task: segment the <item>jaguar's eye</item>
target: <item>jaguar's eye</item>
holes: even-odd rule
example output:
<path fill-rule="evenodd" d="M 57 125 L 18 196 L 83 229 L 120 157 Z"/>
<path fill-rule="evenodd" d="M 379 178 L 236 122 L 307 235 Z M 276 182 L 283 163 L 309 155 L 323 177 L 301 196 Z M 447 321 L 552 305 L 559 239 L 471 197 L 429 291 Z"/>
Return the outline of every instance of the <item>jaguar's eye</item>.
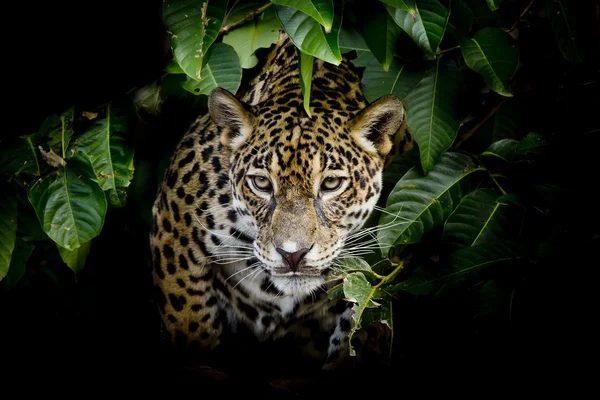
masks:
<path fill-rule="evenodd" d="M 329 192 L 337 190 L 341 185 L 344 179 L 340 177 L 336 177 L 332 176 L 333 177 L 328 177 L 324 179 L 321 185 L 321 190 L 324 191 L 329 191 Z"/>
<path fill-rule="evenodd" d="M 256 189 L 257 190 L 263 192 L 271 192 L 272 188 L 272 185 L 269 179 L 263 176 L 257 176 L 259 175 L 255 176 L 252 176 L 251 179 L 253 185 Z"/>

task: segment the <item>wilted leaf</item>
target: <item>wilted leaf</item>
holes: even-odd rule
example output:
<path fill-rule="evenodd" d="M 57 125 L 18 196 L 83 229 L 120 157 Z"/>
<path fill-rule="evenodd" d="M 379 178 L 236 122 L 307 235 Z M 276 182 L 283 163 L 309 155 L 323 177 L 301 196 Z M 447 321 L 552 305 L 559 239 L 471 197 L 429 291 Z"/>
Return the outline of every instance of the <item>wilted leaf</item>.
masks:
<path fill-rule="evenodd" d="M 205 73 L 200 80 L 195 80 L 188 78 L 182 86 L 188 91 L 197 95 L 203 94 L 208 95 L 214 88 L 219 87 L 223 88 L 234 94 L 237 92 L 241 81 L 242 71 L 237 54 L 231 46 L 223 43 L 216 43 L 211 48 L 208 62 L 204 67 Z"/>

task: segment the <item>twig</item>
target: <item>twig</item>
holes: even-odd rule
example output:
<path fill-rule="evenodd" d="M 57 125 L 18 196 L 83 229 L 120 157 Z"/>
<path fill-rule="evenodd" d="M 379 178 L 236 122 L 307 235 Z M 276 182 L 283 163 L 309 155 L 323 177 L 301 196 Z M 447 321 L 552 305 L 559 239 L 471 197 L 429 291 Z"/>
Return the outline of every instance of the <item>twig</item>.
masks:
<path fill-rule="evenodd" d="M 441 50 L 438 52 L 436 52 L 436 55 L 438 55 L 451 51 L 455 50 L 460 48 L 460 45 L 453 47 L 447 49 Z"/>
<path fill-rule="evenodd" d="M 453 146 L 455 150 L 456 149 L 460 148 L 464 143 L 466 141 L 486 122 L 493 116 L 498 112 L 505 100 L 503 99 L 494 107 L 490 110 L 486 116 L 465 134 L 461 137 L 459 141 Z"/>
<path fill-rule="evenodd" d="M 227 25 L 221 27 L 219 31 L 219 35 L 227 34 L 230 31 L 237 28 L 242 25 L 255 19 L 259 15 L 273 5 L 269 2 L 255 10 L 246 15 L 241 19 L 231 24 Z"/>
<path fill-rule="evenodd" d="M 508 30 L 504 31 L 507 33 L 508 33 L 512 32 L 515 29 L 517 25 L 520 21 L 521 19 L 527 12 L 531 7 L 535 1 L 536 0 L 531 0 L 527 7 L 524 10 L 520 15 L 519 17 Z"/>

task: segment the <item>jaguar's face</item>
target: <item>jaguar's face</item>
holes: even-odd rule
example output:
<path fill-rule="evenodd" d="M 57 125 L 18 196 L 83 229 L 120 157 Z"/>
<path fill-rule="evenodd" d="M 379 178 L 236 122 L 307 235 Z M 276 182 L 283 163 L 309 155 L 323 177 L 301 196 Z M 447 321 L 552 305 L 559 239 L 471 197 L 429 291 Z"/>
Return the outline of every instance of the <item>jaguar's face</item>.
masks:
<path fill-rule="evenodd" d="M 237 130 L 223 141 L 232 149 L 230 174 L 234 207 L 246 225 L 248 233 L 254 238 L 253 251 L 278 290 L 285 294 L 310 293 L 322 285 L 324 277 L 342 253 L 348 235 L 361 227 L 372 211 L 380 195 L 383 159 L 391 147 L 390 136 L 396 132 L 403 120 L 404 112 L 400 101 L 390 96 L 373 104 L 352 120 L 338 118 L 325 129 L 318 118 L 311 120 L 298 112 L 275 119 L 283 122 L 277 126 L 264 119 L 267 114 L 272 120 L 277 115 L 277 109 L 249 113 L 227 92 L 213 92 L 209 106 L 215 122 L 222 116 L 215 107 L 227 108 L 226 120 L 232 127 L 232 108 L 241 114 L 233 124 Z"/>

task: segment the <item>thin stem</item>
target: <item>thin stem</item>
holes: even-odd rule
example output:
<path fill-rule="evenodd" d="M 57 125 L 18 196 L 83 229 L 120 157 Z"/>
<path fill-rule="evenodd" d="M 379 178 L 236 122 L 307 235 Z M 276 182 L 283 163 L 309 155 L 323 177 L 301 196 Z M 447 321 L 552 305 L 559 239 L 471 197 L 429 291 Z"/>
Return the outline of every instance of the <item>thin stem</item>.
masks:
<path fill-rule="evenodd" d="M 493 174 L 489 171 L 488 172 L 488 173 L 490 177 L 494 183 L 504 196 L 505 195 L 508 193 L 502 188 L 502 187 L 499 183 L 495 178 Z"/>
<path fill-rule="evenodd" d="M 502 99 L 495 107 L 491 109 L 485 117 L 464 135 L 461 138 L 454 146 L 454 149 L 458 149 L 486 122 L 493 116 L 497 113 L 504 102 Z"/>
<path fill-rule="evenodd" d="M 510 28 L 505 31 L 505 32 L 509 33 L 513 31 L 514 30 L 521 19 L 527 12 L 531 7 L 535 1 L 536 0 L 531 0 L 527 7 L 524 10 L 520 15 L 519 17 L 513 24 Z"/>
<path fill-rule="evenodd" d="M 438 55 L 455 50 L 460 48 L 460 45 L 458 45 L 447 49 L 441 50 L 438 52 L 436 52 L 436 55 Z"/>
<path fill-rule="evenodd" d="M 403 262 L 399 262 L 401 263 L 396 264 L 395 263 L 396 267 L 389 275 L 382 277 L 383 279 L 373 288 L 378 288 L 384 285 L 389 282 L 393 281 L 403 268 L 404 267 Z"/>
<path fill-rule="evenodd" d="M 231 24 L 227 25 L 221 27 L 219 31 L 219 35 L 227 34 L 228 32 L 237 28 L 255 19 L 259 15 L 273 5 L 269 2 L 246 15 L 241 19 Z"/>

